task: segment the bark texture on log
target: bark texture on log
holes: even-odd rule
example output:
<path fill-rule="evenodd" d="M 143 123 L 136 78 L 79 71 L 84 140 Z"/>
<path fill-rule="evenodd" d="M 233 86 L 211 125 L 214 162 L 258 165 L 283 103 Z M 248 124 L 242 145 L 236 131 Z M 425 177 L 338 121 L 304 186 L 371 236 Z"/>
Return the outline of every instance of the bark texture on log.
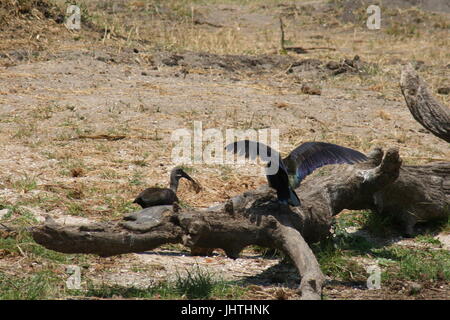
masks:
<path fill-rule="evenodd" d="M 433 220 L 443 219 L 449 216 L 450 212 L 450 162 L 441 162 L 426 165 L 416 166 L 406 166 L 401 168 L 399 177 L 396 182 L 388 186 L 382 190 L 374 194 L 374 200 L 377 212 L 392 215 L 400 224 L 402 231 L 405 235 L 410 236 L 414 234 L 414 226 L 420 222 L 427 222 Z"/>
<path fill-rule="evenodd" d="M 401 75 L 400 86 L 407 105 L 412 115 L 419 123 L 436 136 L 450 143 L 450 109 L 446 106 L 438 102 L 429 92 L 425 83 L 420 78 L 417 73 L 410 64 L 406 66 Z"/>

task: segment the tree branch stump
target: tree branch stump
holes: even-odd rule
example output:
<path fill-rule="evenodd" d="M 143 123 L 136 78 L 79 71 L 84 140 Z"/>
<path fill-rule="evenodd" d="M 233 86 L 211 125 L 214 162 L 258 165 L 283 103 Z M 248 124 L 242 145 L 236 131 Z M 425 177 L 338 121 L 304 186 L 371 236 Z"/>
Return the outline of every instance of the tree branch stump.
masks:
<path fill-rule="evenodd" d="M 415 120 L 436 136 L 450 143 L 450 109 L 446 106 L 438 102 L 429 92 L 425 83 L 420 78 L 413 68 L 411 64 L 408 64 L 402 72 L 400 83 L 401 90 L 409 109 Z"/>

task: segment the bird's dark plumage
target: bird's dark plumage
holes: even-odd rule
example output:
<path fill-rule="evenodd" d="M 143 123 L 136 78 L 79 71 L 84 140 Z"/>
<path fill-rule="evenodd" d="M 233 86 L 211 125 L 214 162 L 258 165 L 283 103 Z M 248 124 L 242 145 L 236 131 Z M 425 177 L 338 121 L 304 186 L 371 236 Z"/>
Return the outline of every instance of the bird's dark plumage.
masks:
<path fill-rule="evenodd" d="M 179 200 L 176 194 L 180 178 L 185 178 L 189 180 L 193 185 L 196 191 L 199 192 L 200 188 L 197 182 L 193 179 L 186 173 L 180 168 L 176 167 L 171 171 L 170 180 L 170 188 L 166 188 L 154 187 L 148 188 L 141 192 L 133 202 L 139 204 L 143 208 L 161 205 L 171 205 L 175 202 L 178 202 Z"/>
<path fill-rule="evenodd" d="M 293 188 L 297 188 L 305 177 L 310 174 L 316 169 L 329 164 L 353 164 L 359 162 L 366 161 L 368 158 L 363 154 L 355 150 L 334 144 L 322 142 L 306 142 L 293 150 L 283 161 L 286 167 L 291 180 L 291 184 Z"/>
<path fill-rule="evenodd" d="M 280 155 L 277 151 L 262 143 L 248 140 L 242 140 L 229 144 L 224 148 L 228 151 L 243 155 L 247 158 L 255 159 L 258 155 L 264 161 L 268 162 L 269 167 L 275 160 L 278 165 L 278 170 L 267 174 L 269 185 L 277 191 L 278 200 L 282 203 L 288 203 L 294 206 L 300 206 L 300 201 L 294 190 L 299 186 L 302 180 L 316 169 L 325 165 L 346 163 L 351 164 L 367 160 L 365 155 L 355 150 L 330 143 L 320 142 L 307 142 L 294 149 L 286 158 L 282 159 Z"/>
<path fill-rule="evenodd" d="M 173 190 L 166 188 L 152 187 L 146 189 L 140 193 L 133 203 L 137 203 L 143 208 L 160 205 L 171 205 L 175 202 L 178 202 L 178 198 Z"/>
<path fill-rule="evenodd" d="M 265 144 L 249 140 L 242 140 L 230 144 L 225 147 L 227 151 L 242 155 L 248 158 L 255 159 L 258 155 L 263 161 L 268 162 L 268 168 L 272 165 L 278 165 L 279 169 L 275 168 L 275 173 L 266 175 L 270 187 L 274 188 L 277 192 L 278 199 L 281 203 L 290 204 L 294 206 L 299 206 L 300 202 L 295 192 L 289 186 L 289 178 L 287 174 L 287 170 L 278 152 Z"/>
<path fill-rule="evenodd" d="M 268 162 L 272 160 L 277 158 L 281 159 L 279 153 L 275 150 L 268 146 L 262 143 L 249 140 L 242 140 L 232 143 L 228 144 L 225 148 L 228 152 L 233 152 L 239 155 L 242 155 L 253 160 L 258 156 L 264 161 Z"/>

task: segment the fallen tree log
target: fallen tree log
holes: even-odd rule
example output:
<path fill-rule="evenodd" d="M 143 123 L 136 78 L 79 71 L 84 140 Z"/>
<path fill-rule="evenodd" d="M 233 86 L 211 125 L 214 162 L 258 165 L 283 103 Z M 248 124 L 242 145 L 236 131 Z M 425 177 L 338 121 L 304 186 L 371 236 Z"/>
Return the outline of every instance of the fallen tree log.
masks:
<path fill-rule="evenodd" d="M 438 102 L 429 92 L 425 83 L 418 75 L 410 63 L 402 71 L 400 83 L 401 90 L 409 109 L 415 120 L 436 136 L 450 143 L 450 109 L 446 106 Z"/>
<path fill-rule="evenodd" d="M 369 209 L 397 216 L 409 233 L 416 222 L 442 217 L 448 215 L 450 163 L 446 163 L 423 166 L 406 166 L 402 168 L 398 150 L 390 148 L 385 154 L 379 148 L 369 153 L 369 161 L 354 165 L 341 165 L 329 166 L 326 174 L 313 174 L 300 186 L 299 195 L 303 204 L 299 207 L 282 206 L 277 202 L 275 192 L 266 186 L 237 196 L 222 204 L 203 210 L 180 212 L 169 206 L 148 208 L 128 215 L 120 222 L 96 223 L 79 226 L 57 224 L 49 217 L 44 225 L 32 228 L 32 233 L 35 241 L 52 250 L 67 253 L 90 253 L 106 256 L 151 250 L 165 243 L 182 243 L 189 247 L 222 248 L 229 257 L 234 258 L 248 245 L 256 245 L 283 250 L 292 259 L 301 277 L 300 290 L 304 299 L 320 299 L 324 278 L 319 265 L 308 244 L 322 240 L 329 236 L 333 217 L 344 209 Z"/>

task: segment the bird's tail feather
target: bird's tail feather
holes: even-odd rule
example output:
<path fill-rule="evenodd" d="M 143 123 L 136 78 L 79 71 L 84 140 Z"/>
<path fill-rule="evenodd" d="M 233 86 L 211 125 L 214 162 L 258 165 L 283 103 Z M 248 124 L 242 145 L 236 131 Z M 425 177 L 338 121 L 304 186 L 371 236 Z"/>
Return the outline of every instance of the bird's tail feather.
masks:
<path fill-rule="evenodd" d="M 289 189 L 289 198 L 288 202 L 293 206 L 300 206 L 300 201 L 295 191 L 290 188 Z"/>

